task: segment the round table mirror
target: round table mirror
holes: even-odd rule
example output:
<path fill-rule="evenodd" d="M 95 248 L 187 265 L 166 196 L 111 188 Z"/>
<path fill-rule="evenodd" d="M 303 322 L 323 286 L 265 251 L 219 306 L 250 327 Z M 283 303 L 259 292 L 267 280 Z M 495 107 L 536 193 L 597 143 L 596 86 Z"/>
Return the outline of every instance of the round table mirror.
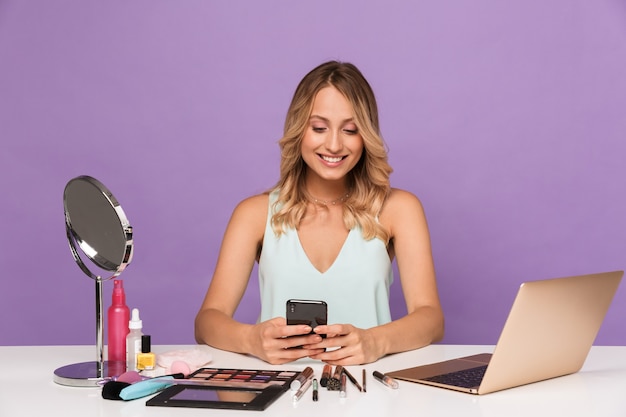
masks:
<path fill-rule="evenodd" d="M 66 232 L 71 252 L 79 268 L 95 282 L 96 300 L 96 361 L 71 364 L 54 370 L 54 381 L 62 385 L 79 386 L 96 386 L 106 378 L 118 375 L 125 370 L 125 363 L 111 363 L 103 360 L 103 329 L 102 286 L 103 282 L 118 276 L 132 260 L 133 250 L 133 242 L 132 229 L 122 208 L 111 192 L 99 181 L 89 176 L 80 176 L 68 181 L 63 196 Z"/>

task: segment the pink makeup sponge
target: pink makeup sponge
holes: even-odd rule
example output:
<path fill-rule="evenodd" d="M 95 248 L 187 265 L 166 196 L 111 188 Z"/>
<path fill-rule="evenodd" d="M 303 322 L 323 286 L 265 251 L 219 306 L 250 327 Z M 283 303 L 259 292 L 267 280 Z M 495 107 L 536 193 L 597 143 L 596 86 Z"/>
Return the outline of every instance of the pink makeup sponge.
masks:
<path fill-rule="evenodd" d="M 116 380 L 120 382 L 123 382 L 131 384 L 142 380 L 143 379 L 140 374 L 136 371 L 129 371 L 122 373 Z"/>
<path fill-rule="evenodd" d="M 189 365 L 185 362 L 180 360 L 176 360 L 171 363 L 170 367 L 170 371 L 172 374 L 181 373 L 186 377 L 187 376 L 191 373 L 191 371 Z"/>

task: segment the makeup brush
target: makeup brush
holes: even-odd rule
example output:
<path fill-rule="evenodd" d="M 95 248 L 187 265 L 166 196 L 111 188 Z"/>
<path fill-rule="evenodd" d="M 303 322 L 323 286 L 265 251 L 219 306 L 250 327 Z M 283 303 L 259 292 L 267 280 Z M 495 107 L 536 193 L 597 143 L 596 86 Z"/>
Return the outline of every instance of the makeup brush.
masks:
<path fill-rule="evenodd" d="M 109 381 L 102 387 L 102 396 L 104 399 L 115 400 L 123 400 L 120 397 L 120 392 L 125 388 L 131 386 L 131 384 L 126 382 L 118 381 Z"/>
<path fill-rule="evenodd" d="M 177 380 L 184 378 L 184 374 L 180 373 L 155 378 L 145 379 L 132 383 L 116 380 L 112 380 L 103 385 L 102 392 L 103 399 L 118 400 L 130 400 L 143 397 L 160 391 L 170 386 L 175 384 Z"/>

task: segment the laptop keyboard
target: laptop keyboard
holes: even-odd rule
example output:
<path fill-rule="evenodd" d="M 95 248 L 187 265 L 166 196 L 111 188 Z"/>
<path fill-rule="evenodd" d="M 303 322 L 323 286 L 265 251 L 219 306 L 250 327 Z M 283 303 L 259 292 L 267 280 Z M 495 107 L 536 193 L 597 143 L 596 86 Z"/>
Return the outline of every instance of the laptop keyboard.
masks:
<path fill-rule="evenodd" d="M 466 369 L 461 371 L 457 371 L 428 378 L 424 380 L 438 383 L 465 388 L 470 388 L 479 386 L 487 368 L 487 365 Z"/>

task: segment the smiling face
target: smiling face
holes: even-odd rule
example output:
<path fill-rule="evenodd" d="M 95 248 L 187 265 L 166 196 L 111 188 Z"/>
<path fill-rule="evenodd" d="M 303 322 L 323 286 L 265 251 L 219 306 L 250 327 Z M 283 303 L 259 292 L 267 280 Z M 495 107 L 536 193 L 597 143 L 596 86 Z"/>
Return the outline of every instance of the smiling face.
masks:
<path fill-rule="evenodd" d="M 315 97 L 308 125 L 304 134 L 301 145 L 302 158 L 308 167 L 307 174 L 307 182 L 309 183 L 321 180 L 340 182 L 344 184 L 347 175 L 359 161 L 363 153 L 364 145 L 354 119 L 354 109 L 350 103 L 335 87 L 329 86 L 320 90 Z"/>

